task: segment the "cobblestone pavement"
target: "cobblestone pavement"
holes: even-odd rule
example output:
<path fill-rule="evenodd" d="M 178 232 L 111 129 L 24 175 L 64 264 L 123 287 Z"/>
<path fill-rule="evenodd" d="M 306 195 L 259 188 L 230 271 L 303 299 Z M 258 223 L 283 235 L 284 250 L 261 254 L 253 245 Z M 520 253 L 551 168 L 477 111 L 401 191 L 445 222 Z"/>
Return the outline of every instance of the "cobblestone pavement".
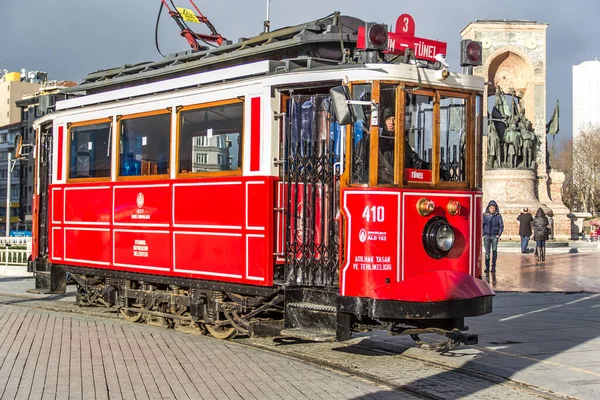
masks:
<path fill-rule="evenodd" d="M 512 400 L 550 398 L 558 398 L 553 394 L 533 387 L 517 384 L 489 375 L 465 373 L 456 367 L 428 361 L 429 354 L 418 357 L 407 356 L 402 353 L 408 349 L 393 348 L 390 352 L 371 344 L 366 344 L 364 338 L 358 337 L 346 342 L 336 343 L 311 343 L 291 341 L 283 339 L 248 339 L 252 344 L 265 348 L 273 349 L 279 353 L 308 359 L 348 371 L 353 371 L 362 375 L 428 398 L 447 399 L 485 399 Z"/>
<path fill-rule="evenodd" d="M 127 323 L 95 308 L 78 308 L 67 301 L 45 300 L 0 296 L 0 391 L 0 399 L 92 398 L 101 399 L 205 398 L 216 399 L 287 399 L 411 399 L 417 397 L 444 399 L 535 399 L 542 392 L 524 390 L 518 386 L 493 378 L 467 375 L 442 365 L 404 356 L 401 351 L 390 352 L 361 344 L 361 336 L 344 343 L 307 343 L 276 339 L 242 339 L 229 342 L 139 324 Z M 95 316 L 69 314 L 64 311 L 91 311 Z M 39 310 L 39 306 L 59 311 Z M 266 352 L 255 347 L 271 350 Z"/>
<path fill-rule="evenodd" d="M 0 399 L 7 399 L 280 399 L 411 399 L 415 397 L 381 385 L 376 385 L 348 375 L 344 375 L 287 357 L 229 342 L 137 324 L 8 305 L 0 305 Z"/>

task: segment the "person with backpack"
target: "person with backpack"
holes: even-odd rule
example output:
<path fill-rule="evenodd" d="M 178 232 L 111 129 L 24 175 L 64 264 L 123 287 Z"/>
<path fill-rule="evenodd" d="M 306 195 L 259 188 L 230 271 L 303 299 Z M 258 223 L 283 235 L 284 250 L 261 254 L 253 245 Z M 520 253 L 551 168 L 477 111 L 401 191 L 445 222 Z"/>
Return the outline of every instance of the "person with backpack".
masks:
<path fill-rule="evenodd" d="M 502 234 L 504 226 L 503 225 L 503 220 L 498 205 L 495 200 L 490 200 L 486 209 L 483 215 L 483 238 L 485 250 L 485 272 L 487 275 L 490 271 L 490 256 L 491 258 L 491 272 L 496 273 L 497 248 L 499 239 Z"/>
<path fill-rule="evenodd" d="M 536 253 L 538 261 L 545 261 L 545 243 L 549 236 L 548 219 L 545 214 L 542 208 L 538 208 L 535 217 L 533 221 L 534 240 L 536 241 Z"/>

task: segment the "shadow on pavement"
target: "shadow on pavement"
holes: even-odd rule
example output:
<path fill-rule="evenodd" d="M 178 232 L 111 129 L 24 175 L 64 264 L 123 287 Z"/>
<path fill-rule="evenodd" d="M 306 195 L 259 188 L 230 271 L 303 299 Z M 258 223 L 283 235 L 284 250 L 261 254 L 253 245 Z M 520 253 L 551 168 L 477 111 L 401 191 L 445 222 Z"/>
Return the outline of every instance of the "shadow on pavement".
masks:
<path fill-rule="evenodd" d="M 513 380 L 549 390 L 538 395 L 543 398 L 563 398 L 567 396 L 584 399 L 595 399 L 600 397 L 600 267 L 600 257 L 595 254 L 550 254 L 544 263 L 537 262 L 532 254 L 502 254 L 499 260 L 497 275 L 489 278 L 489 283 L 499 293 L 494 300 L 494 311 L 490 315 L 468 319 L 467 323 L 471 328 L 471 332 L 479 334 L 480 343 L 472 348 L 460 347 L 454 350 L 436 353 L 430 359 L 435 363 L 446 366 L 448 370 L 420 379 L 398 388 L 400 390 L 418 390 L 428 396 L 439 397 L 439 383 L 453 378 L 461 389 L 453 394 L 449 393 L 441 398 L 462 398 L 477 394 L 500 383 Z M 414 353 L 415 349 L 411 350 L 409 340 L 404 339 L 400 341 L 383 337 L 388 334 L 382 331 L 379 338 L 367 338 L 358 346 L 378 347 L 395 354 Z M 463 384 L 460 374 L 484 377 L 477 385 Z M 485 381 L 485 376 L 498 377 L 498 381 Z"/>

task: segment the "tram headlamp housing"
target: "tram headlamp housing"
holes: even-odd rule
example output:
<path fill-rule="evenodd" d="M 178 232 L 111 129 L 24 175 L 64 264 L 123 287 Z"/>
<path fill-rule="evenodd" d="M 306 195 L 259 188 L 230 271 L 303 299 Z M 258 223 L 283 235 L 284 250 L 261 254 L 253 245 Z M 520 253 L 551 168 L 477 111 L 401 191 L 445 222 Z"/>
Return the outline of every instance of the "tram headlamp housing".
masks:
<path fill-rule="evenodd" d="M 435 259 L 440 259 L 448 255 L 448 254 L 452 249 L 455 243 L 455 233 L 453 228 L 445 218 L 441 217 L 435 217 L 430 219 L 425 226 L 423 233 L 423 244 L 428 255 Z"/>
<path fill-rule="evenodd" d="M 417 212 L 422 216 L 427 216 L 431 214 L 435 209 L 435 204 L 430 200 L 426 198 L 420 198 L 417 203 Z"/>

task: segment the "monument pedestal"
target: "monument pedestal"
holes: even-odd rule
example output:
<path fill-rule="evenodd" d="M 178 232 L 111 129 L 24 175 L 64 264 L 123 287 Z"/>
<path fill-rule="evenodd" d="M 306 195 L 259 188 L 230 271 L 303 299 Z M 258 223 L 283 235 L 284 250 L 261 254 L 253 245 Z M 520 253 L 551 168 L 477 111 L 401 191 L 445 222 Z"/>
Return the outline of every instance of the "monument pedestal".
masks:
<path fill-rule="evenodd" d="M 549 174 L 549 191 L 551 199 L 551 204 L 549 204 L 552 210 L 554 225 L 552 234 L 553 238 L 560 239 L 571 239 L 571 227 L 572 223 L 570 217 L 570 210 L 563 204 L 562 197 L 562 189 L 565 178 L 564 173 L 552 169 Z"/>
<path fill-rule="evenodd" d="M 592 216 L 592 213 L 582 212 L 575 212 L 568 214 L 571 222 L 571 239 L 576 240 L 581 238 L 584 230 L 584 219 Z"/>
<path fill-rule="evenodd" d="M 484 210 L 490 200 L 494 200 L 497 202 L 504 220 L 504 232 L 502 236 L 503 240 L 519 240 L 519 225 L 516 219 L 524 207 L 527 207 L 533 217 L 540 206 L 546 212 L 551 212 L 551 209 L 545 204 L 539 201 L 537 195 L 537 176 L 535 172 L 531 170 L 521 169 L 489 169 L 484 172 L 483 179 L 483 204 Z"/>

